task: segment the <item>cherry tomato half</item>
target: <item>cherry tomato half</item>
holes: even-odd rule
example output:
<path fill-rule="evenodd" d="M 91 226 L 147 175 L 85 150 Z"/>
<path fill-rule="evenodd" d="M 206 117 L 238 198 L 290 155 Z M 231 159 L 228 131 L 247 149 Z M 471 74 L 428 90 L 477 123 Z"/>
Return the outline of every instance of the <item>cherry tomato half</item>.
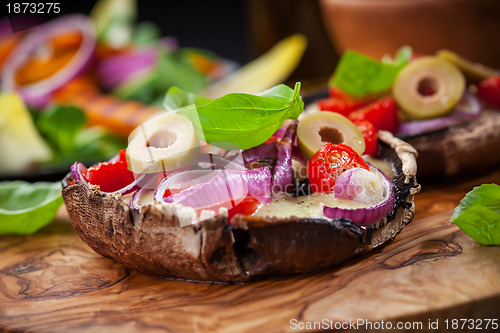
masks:
<path fill-rule="evenodd" d="M 342 144 L 337 144 L 327 143 L 313 155 L 307 166 L 307 175 L 313 192 L 332 192 L 337 178 L 343 172 L 356 167 L 364 168 L 368 170 L 368 167 L 365 161 L 349 146 Z"/>
<path fill-rule="evenodd" d="M 496 107 L 500 108 L 500 76 L 494 76 L 483 80 L 478 84 L 477 89 L 477 93 L 480 98 L 490 104 Z"/>

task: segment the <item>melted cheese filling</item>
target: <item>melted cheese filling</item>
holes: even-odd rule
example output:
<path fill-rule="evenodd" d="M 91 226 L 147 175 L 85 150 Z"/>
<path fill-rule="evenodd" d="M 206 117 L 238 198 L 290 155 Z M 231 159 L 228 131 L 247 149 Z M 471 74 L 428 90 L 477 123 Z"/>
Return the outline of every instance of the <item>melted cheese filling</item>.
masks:
<path fill-rule="evenodd" d="M 310 195 L 294 197 L 287 193 L 281 192 L 275 194 L 271 203 L 265 205 L 261 205 L 252 216 L 267 217 L 272 217 L 285 218 L 293 216 L 300 218 L 324 218 L 323 209 L 324 206 L 354 209 L 368 207 L 369 205 L 352 200 L 341 199 L 337 199 L 333 193 L 326 194 L 324 193 L 315 193 Z M 371 163 L 388 176 L 388 178 L 393 179 L 394 175 L 391 165 L 383 161 L 371 158 L 366 160 Z M 138 203 L 141 206 L 154 203 L 154 190 L 150 190 L 143 194 Z M 299 170 L 305 165 L 294 165 L 294 170 L 295 178 L 301 178 L 296 174 L 302 174 L 304 170 Z M 123 198 L 127 202 L 129 202 L 131 194 Z"/>
<path fill-rule="evenodd" d="M 295 216 L 299 218 L 324 218 L 323 211 L 323 206 L 350 208 L 352 209 L 368 207 L 366 204 L 351 200 L 337 199 L 333 193 L 328 194 L 320 193 L 316 193 L 305 196 L 293 197 L 292 195 L 285 193 L 277 193 L 272 202 L 266 205 L 261 205 L 253 215 L 261 217 L 275 217 L 284 218 L 292 216 Z"/>

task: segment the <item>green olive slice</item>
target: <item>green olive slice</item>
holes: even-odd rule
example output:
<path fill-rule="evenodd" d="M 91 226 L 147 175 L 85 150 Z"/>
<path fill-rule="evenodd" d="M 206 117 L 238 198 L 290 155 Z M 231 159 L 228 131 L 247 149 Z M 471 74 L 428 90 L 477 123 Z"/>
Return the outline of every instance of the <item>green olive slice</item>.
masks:
<path fill-rule="evenodd" d="M 304 116 L 299 123 L 297 129 L 298 146 L 303 156 L 309 159 L 322 147 L 328 142 L 336 144 L 345 144 L 350 146 L 360 155 L 365 151 L 365 144 L 363 136 L 360 130 L 347 118 L 337 113 L 325 111 L 310 113 Z"/>
<path fill-rule="evenodd" d="M 194 162 L 200 153 L 200 142 L 197 136 L 193 125 L 189 118 L 175 113 L 163 113 L 145 122 L 131 133 L 127 150 L 127 160 L 129 169 L 136 173 L 147 173 L 164 172 L 174 170 Z"/>
<path fill-rule="evenodd" d="M 411 119 L 425 119 L 443 116 L 449 113 L 458 102 L 464 93 L 465 87 L 465 79 L 461 71 L 454 65 L 450 62 L 441 58 L 433 56 L 428 56 L 414 60 L 404 67 L 398 74 L 393 87 L 393 95 L 405 116 Z"/>
<path fill-rule="evenodd" d="M 500 72 L 494 69 L 481 64 L 472 62 L 465 58 L 451 51 L 447 50 L 441 50 L 437 52 L 438 57 L 442 58 L 452 63 L 458 67 L 468 78 L 478 81 L 492 76 L 496 76 L 500 75 Z"/>

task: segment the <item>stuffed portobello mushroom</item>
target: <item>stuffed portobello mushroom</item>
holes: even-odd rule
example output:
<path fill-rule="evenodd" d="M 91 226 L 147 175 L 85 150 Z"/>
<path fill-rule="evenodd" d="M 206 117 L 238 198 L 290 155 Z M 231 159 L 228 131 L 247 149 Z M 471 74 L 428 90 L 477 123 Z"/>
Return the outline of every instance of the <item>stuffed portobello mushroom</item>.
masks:
<path fill-rule="evenodd" d="M 248 281 L 274 276 L 302 273 L 339 264 L 356 255 L 365 253 L 392 240 L 412 219 L 414 212 L 414 195 L 421 189 L 416 180 L 416 150 L 384 129 L 369 137 L 344 116 L 301 114 L 303 106 L 298 83 L 294 89 L 280 85 L 258 95 L 230 94 L 213 101 L 172 88 L 166 95 L 166 111 L 147 121 L 131 134 L 128 147 L 113 159 L 87 168 L 77 161 L 63 180 L 63 196 L 72 224 L 83 241 L 99 254 L 117 261 L 130 268 L 152 275 L 204 281 Z M 370 157 L 365 152 L 369 140 L 376 142 Z"/>
<path fill-rule="evenodd" d="M 500 143 L 500 71 L 472 62 L 449 50 L 441 50 L 435 54 L 425 55 L 414 54 L 410 47 L 402 47 L 394 57 L 386 56 L 380 61 L 349 50 L 343 55 L 328 84 L 328 88 L 317 92 L 312 99 L 309 108 L 313 110 L 329 111 L 342 114 L 354 122 L 369 121 L 378 129 L 388 130 L 412 145 L 418 152 L 419 179 L 434 180 L 486 170 L 500 164 L 500 150 L 490 149 Z"/>

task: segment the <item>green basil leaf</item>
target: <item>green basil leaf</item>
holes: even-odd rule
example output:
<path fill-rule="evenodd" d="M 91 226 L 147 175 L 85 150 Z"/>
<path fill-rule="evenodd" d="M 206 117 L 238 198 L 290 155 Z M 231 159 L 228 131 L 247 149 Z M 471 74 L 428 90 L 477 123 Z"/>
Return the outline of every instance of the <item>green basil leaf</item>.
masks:
<path fill-rule="evenodd" d="M 383 92 L 391 88 L 398 73 L 402 66 L 398 66 L 390 64 L 383 63 L 356 52 L 352 51 L 347 51 L 340 59 L 333 76 L 329 84 L 336 87 L 352 96 L 359 97 Z"/>
<path fill-rule="evenodd" d="M 84 127 L 86 123 L 86 117 L 82 110 L 73 106 L 55 106 L 41 113 L 37 120 L 37 126 L 40 132 L 48 139 L 49 143 L 59 151 L 63 153 L 72 153 L 75 149 L 75 140 L 78 134 Z"/>
<path fill-rule="evenodd" d="M 52 183 L 40 182 L 31 184 L 23 181 L 0 182 L 0 234 L 32 234 L 50 222 L 54 217 L 63 202 L 61 195 L 61 186 L 59 182 Z"/>
<path fill-rule="evenodd" d="M 479 243 L 486 245 L 500 245 L 500 186 L 496 184 L 485 184 L 476 187 L 466 195 L 455 209 L 450 221 L 455 224 L 468 235 Z"/>
<path fill-rule="evenodd" d="M 196 107 L 196 112 L 191 108 L 180 109 L 175 111 L 190 118 L 200 136 L 207 142 L 228 149 L 234 149 L 235 145 L 241 149 L 246 149 L 254 147 L 264 142 L 271 137 L 273 133 L 281 127 L 285 119 L 296 119 L 302 111 L 304 104 L 300 96 L 300 83 L 296 83 L 294 90 L 284 85 L 278 85 L 258 95 L 239 93 L 228 94 L 214 100 L 200 97 L 174 89 L 168 90 L 164 105 L 170 109 L 185 107 L 193 103 Z"/>

